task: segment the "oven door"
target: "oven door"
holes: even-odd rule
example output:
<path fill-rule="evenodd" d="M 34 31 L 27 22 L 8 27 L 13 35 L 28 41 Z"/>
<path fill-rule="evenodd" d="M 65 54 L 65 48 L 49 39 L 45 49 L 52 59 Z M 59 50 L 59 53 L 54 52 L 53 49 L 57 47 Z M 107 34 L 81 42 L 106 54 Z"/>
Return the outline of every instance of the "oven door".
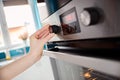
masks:
<path fill-rule="evenodd" d="M 51 63 L 52 65 L 55 78 L 55 80 L 120 80 L 120 57 L 119 59 L 120 48 L 119 39 L 93 39 L 91 40 L 84 40 L 62 41 L 58 41 L 48 42 L 47 44 L 47 48 L 44 52 L 44 54 L 50 57 Z"/>
<path fill-rule="evenodd" d="M 44 54 L 45 55 L 46 55 L 50 57 L 50 59 L 54 75 L 55 79 L 56 80 L 120 80 L 120 62 L 115 60 L 106 59 L 91 57 L 79 55 L 75 55 L 68 52 L 63 52 L 47 51 L 45 49 Z M 80 53 L 79 51 L 78 53 Z"/>

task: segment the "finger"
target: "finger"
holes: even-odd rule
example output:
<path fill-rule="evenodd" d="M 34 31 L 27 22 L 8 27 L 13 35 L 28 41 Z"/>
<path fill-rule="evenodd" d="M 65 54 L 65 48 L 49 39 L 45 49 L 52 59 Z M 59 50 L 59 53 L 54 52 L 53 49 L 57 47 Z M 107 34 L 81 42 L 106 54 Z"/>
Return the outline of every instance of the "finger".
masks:
<path fill-rule="evenodd" d="M 39 35 L 38 36 L 37 40 L 38 39 L 43 38 L 48 35 L 49 35 L 50 32 L 49 31 L 45 31 Z"/>
<path fill-rule="evenodd" d="M 47 33 L 45 32 L 49 32 L 49 28 L 48 27 L 43 29 L 42 29 L 36 32 L 35 35 L 36 38 L 40 38 L 41 37 L 45 34 Z"/>
<path fill-rule="evenodd" d="M 47 24 L 49 25 L 46 25 L 40 29 L 34 34 L 37 35 L 38 35 L 42 33 L 43 31 L 48 30 L 49 30 L 49 26 L 51 25 Z"/>
<path fill-rule="evenodd" d="M 48 31 L 50 30 L 47 30 L 43 31 L 40 35 L 39 33 L 38 38 L 41 38 L 45 35 L 51 32 Z"/>
<path fill-rule="evenodd" d="M 48 35 L 44 38 L 44 41 L 45 43 L 51 39 L 51 38 L 56 34 L 52 33 Z"/>
<path fill-rule="evenodd" d="M 43 38 L 47 37 L 50 33 L 48 30 L 44 35 L 41 36 L 41 38 Z"/>

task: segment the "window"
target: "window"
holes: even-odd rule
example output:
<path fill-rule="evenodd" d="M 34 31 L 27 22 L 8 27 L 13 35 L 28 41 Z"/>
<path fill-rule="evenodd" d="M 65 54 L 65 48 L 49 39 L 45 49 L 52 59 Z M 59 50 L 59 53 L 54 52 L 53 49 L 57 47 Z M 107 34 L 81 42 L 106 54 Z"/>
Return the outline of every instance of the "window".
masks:
<path fill-rule="evenodd" d="M 29 5 L 19 5 L 17 6 L 10 6 L 4 7 L 5 17 L 6 15 L 6 20 L 8 28 L 10 39 L 12 44 L 19 44 L 23 42 L 23 38 L 26 39 L 27 39 L 29 35 L 33 33 L 35 31 L 34 22 L 32 17 L 32 13 Z"/>
<path fill-rule="evenodd" d="M 23 40 L 27 40 L 28 43 L 27 47 L 28 45 L 29 47 L 29 43 L 28 41 L 29 41 L 28 37 L 36 31 L 36 28 L 34 23 L 33 16 L 30 5 L 28 3 L 24 4 L 16 5 L 7 5 L 6 7 L 6 4 L 11 3 L 9 2 L 7 3 L 6 1 L 5 7 L 2 1 L 0 0 L 0 51 L 8 52 L 9 50 L 19 48 L 24 48 L 26 46 L 24 42 L 27 42 Z"/>
<path fill-rule="evenodd" d="M 16 2 L 12 2 L 8 0 L 4 2 L 4 3 L 0 0 L 0 24 L 1 22 L 0 29 L 0 50 L 4 51 L 8 57 L 9 57 L 9 54 L 7 54 L 12 49 L 21 48 L 22 46 L 22 48 L 26 46 L 24 42 L 27 42 L 23 40 L 27 40 L 28 44 L 29 47 L 29 39 L 28 37 L 36 31 L 36 28 L 34 23 L 32 11 L 30 5 L 29 6 L 27 2 L 24 3 L 26 4 L 20 3 L 17 2 L 22 2 L 21 0 L 15 0 Z M 40 16 L 42 17 L 42 21 L 46 16 L 47 14 L 45 3 L 43 3 L 38 7 L 41 7 L 44 15 Z M 15 3 L 15 4 L 16 5 L 14 5 L 10 3 Z M 18 3 L 17 5 L 16 3 L 17 3 Z"/>
<path fill-rule="evenodd" d="M 0 25 L 0 47 L 3 47 L 4 46 L 3 37 L 2 31 L 1 28 L 1 23 Z"/>

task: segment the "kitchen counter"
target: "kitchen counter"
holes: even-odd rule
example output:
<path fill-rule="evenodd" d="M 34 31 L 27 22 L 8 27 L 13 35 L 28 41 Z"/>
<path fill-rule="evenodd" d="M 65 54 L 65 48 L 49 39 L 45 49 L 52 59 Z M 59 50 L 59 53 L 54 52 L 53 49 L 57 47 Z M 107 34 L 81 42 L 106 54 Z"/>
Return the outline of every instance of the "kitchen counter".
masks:
<path fill-rule="evenodd" d="M 14 57 L 13 58 L 9 60 L 3 59 L 0 60 L 0 67 L 1 67 L 13 62 L 23 56 L 22 54 L 22 56 L 18 56 Z"/>

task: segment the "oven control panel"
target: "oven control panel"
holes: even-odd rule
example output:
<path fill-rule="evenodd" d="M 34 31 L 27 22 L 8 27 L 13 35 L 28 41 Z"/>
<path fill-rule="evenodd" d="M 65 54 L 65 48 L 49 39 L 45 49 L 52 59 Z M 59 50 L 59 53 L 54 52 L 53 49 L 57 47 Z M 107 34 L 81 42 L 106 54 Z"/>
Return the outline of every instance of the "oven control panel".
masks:
<path fill-rule="evenodd" d="M 42 20 L 43 25 L 46 24 L 55 25 L 60 26 L 61 30 L 51 41 L 60 41 L 73 40 L 90 39 L 108 38 L 113 38 L 120 37 L 120 14 L 120 0 L 71 0 L 71 1 L 58 10 L 50 16 L 43 21 Z"/>
<path fill-rule="evenodd" d="M 65 12 L 58 17 L 60 17 L 60 21 L 63 32 L 63 35 L 67 35 L 77 33 L 81 32 L 80 31 L 80 27 L 77 15 L 75 7 Z"/>
<path fill-rule="evenodd" d="M 84 8 L 82 12 L 80 13 L 80 17 L 81 23 L 82 23 L 86 26 L 94 25 L 99 23 L 102 16 L 102 14 L 100 14 L 99 10 L 98 12 L 99 9 L 92 7 L 94 8 Z"/>

